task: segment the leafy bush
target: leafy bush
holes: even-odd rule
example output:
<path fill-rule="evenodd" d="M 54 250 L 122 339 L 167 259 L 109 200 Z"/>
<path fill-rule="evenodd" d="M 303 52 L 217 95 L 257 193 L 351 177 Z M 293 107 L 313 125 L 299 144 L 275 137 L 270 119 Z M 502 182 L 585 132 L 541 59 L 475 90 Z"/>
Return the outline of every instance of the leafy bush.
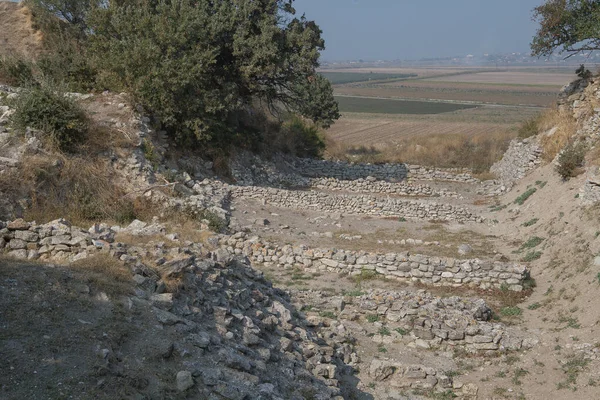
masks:
<path fill-rule="evenodd" d="M 535 247 L 542 243 L 545 239 L 537 236 L 534 236 L 530 238 L 520 247 L 519 251 L 525 250 L 526 249 L 530 249 Z"/>
<path fill-rule="evenodd" d="M 533 136 L 537 135 L 539 132 L 539 116 L 530 118 L 522 123 L 518 130 L 518 138 L 523 139 Z"/>
<path fill-rule="evenodd" d="M 531 188 L 527 190 L 522 194 L 515 199 L 514 203 L 519 205 L 523 205 L 525 201 L 537 191 L 537 189 L 535 188 Z"/>
<path fill-rule="evenodd" d="M 18 58 L 8 57 L 4 57 L 0 59 L 0 83 L 3 83 L 14 86 L 22 86 L 30 84 L 34 81 L 32 67 L 30 63 Z"/>
<path fill-rule="evenodd" d="M 567 144 L 558 157 L 558 163 L 556 167 L 556 170 L 563 180 L 567 180 L 578 175 L 580 171 L 580 169 L 583 165 L 585 157 L 586 148 L 585 144 L 580 142 L 576 144 L 571 143 Z"/>
<path fill-rule="evenodd" d="M 522 224 L 522 226 L 527 227 L 529 227 L 537 223 L 539 220 L 538 218 L 534 218 Z"/>
<path fill-rule="evenodd" d="M 210 229 L 215 232 L 220 233 L 226 230 L 227 226 L 227 221 L 222 218 L 217 214 L 207 209 L 205 209 L 198 214 L 197 217 L 200 220 L 206 220 Z"/>
<path fill-rule="evenodd" d="M 340 115 L 330 82 L 315 72 L 324 46 L 320 28 L 312 21 L 296 16 L 291 1 L 285 0 L 208 2 L 193 0 L 155 1 L 141 0 L 104 2 L 99 0 L 25 0 L 33 15 L 36 29 L 43 31 L 45 51 L 35 66 L 36 79 L 43 78 L 59 82 L 72 91 L 104 90 L 127 91 L 162 123 L 164 129 L 182 145 L 208 144 L 207 148 L 228 149 L 231 145 L 246 146 L 260 142 L 264 135 L 259 128 L 245 125 L 245 118 L 259 107 L 279 116 L 284 110 L 314 121 L 315 126 L 302 126 L 294 122 L 280 133 L 298 141 L 299 155 L 310 156 L 321 154 L 323 146 L 316 129 L 329 126 Z"/>
<path fill-rule="evenodd" d="M 325 148 L 325 144 L 322 138 L 319 134 L 318 128 L 313 124 L 307 123 L 297 116 L 293 116 L 284 124 L 282 128 L 281 134 L 285 139 L 287 143 L 287 151 L 294 154 L 299 157 L 320 157 Z"/>
<path fill-rule="evenodd" d="M 592 72 L 585 68 L 584 64 L 581 64 L 579 68 L 575 71 L 578 77 L 582 78 L 583 79 L 588 79 L 592 77 Z"/>
<path fill-rule="evenodd" d="M 371 323 L 374 323 L 379 321 L 379 316 L 375 314 L 369 314 L 366 316 L 366 320 Z"/>
<path fill-rule="evenodd" d="M 29 127 L 42 131 L 45 136 L 51 143 L 61 150 L 71 150 L 73 146 L 84 139 L 87 128 L 86 118 L 83 111 L 74 100 L 54 91 L 50 87 L 44 85 L 23 90 L 13 103 L 15 111 L 11 118 L 15 126 L 23 130 Z"/>
<path fill-rule="evenodd" d="M 536 251 L 530 251 L 532 252 L 528 252 L 521 260 L 521 261 L 526 262 L 530 262 L 538 259 L 542 256 L 542 252 Z"/>
<path fill-rule="evenodd" d="M 50 52 L 43 54 L 37 61 L 36 66 L 39 70 L 41 77 L 48 77 L 54 81 L 62 83 L 69 91 L 78 92 L 88 92 L 95 89 L 104 89 L 97 85 L 96 78 L 97 80 L 96 71 L 79 45 L 73 43 L 72 45 L 65 44 L 59 48 L 55 48 Z"/>
<path fill-rule="evenodd" d="M 34 76 L 37 81 L 50 80 L 61 83 L 69 90 L 80 92 L 96 89 L 100 90 L 105 89 L 97 85 L 97 78 L 98 72 L 94 66 L 87 50 L 86 33 L 87 28 L 86 21 L 95 1 L 83 0 L 24 0 L 25 4 L 31 12 L 33 28 L 42 32 L 42 42 L 44 50 L 37 58 L 34 67 Z"/>
<path fill-rule="evenodd" d="M 522 314 L 522 310 L 519 307 L 515 306 L 511 306 L 507 307 L 503 307 L 500 311 L 500 313 L 504 316 L 518 316 Z"/>

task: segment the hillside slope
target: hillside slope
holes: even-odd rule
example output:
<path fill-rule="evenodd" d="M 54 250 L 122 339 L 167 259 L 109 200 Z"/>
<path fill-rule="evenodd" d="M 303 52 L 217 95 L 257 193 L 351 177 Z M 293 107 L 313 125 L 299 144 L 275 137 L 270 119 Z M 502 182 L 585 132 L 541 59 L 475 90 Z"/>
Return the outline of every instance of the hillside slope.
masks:
<path fill-rule="evenodd" d="M 229 160 L 227 182 L 214 172 L 214 164 L 192 151 L 176 148 L 124 94 L 70 95 L 86 110 L 94 132 L 74 154 L 59 154 L 44 144 L 44 132 L 12 127 L 10 99 L 26 93 L 1 86 L 0 107 L 0 189 L 3 220 L 0 224 L 0 351 L 8 356 L 0 375 L 0 394 L 5 398 L 114 398 L 113 387 L 125 388 L 124 398 L 293 399 L 553 399 L 600 398 L 599 322 L 600 222 L 596 145 L 598 139 L 600 82 L 579 81 L 562 91 L 560 108 L 574 124 L 572 131 L 550 127 L 531 139 L 513 141 L 503 160 L 494 167 L 498 179 L 480 182 L 470 171 L 401 164 L 356 164 L 276 155 L 268 159 L 240 151 Z M 587 142 L 587 160 L 567 182 L 557 175 L 551 143 L 555 140 Z"/>
<path fill-rule="evenodd" d="M 31 58 L 35 57 L 41 50 L 41 33 L 35 30 L 32 25 L 32 20 L 30 11 L 19 3 L 1 0 L 0 3 L 0 57 L 10 55 L 17 55 L 22 57 Z"/>

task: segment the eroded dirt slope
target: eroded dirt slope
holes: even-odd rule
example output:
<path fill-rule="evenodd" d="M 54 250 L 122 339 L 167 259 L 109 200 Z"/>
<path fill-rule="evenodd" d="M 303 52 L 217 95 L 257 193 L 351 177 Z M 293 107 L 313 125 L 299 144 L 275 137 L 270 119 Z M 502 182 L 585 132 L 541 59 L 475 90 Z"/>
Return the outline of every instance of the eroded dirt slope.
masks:
<path fill-rule="evenodd" d="M 33 28 L 31 13 L 27 8 L 16 2 L 6 1 L 0 1 L 0 57 L 10 55 L 15 55 L 24 56 L 28 58 L 34 57 L 41 49 L 41 33 L 37 31 Z"/>

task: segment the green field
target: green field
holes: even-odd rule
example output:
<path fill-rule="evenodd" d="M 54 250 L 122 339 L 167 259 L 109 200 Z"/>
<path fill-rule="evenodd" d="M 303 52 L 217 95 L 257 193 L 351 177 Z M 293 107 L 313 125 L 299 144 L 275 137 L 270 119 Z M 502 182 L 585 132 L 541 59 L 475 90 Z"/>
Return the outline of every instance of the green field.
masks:
<path fill-rule="evenodd" d="M 321 72 L 321 74 L 333 84 L 343 84 L 357 82 L 394 80 L 410 78 L 419 76 L 416 74 L 409 73 L 405 74 L 372 73 L 361 73 L 329 72 Z"/>
<path fill-rule="evenodd" d="M 336 96 L 339 106 L 340 112 L 365 113 L 390 114 L 438 114 L 475 108 L 478 106 L 459 104 L 436 102 L 399 100 L 353 97 Z"/>

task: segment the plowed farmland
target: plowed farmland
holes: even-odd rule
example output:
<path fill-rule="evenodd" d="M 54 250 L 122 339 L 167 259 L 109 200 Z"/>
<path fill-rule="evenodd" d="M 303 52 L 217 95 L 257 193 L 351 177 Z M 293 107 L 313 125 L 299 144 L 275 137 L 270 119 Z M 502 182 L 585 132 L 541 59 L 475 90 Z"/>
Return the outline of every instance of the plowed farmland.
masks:
<path fill-rule="evenodd" d="M 336 141 L 344 143 L 350 146 L 368 146 L 383 147 L 401 142 L 407 137 L 417 138 L 435 134 L 462 135 L 466 137 L 507 132 L 507 135 L 515 135 L 517 127 L 521 121 L 538 113 L 535 109 L 521 109 L 513 107 L 498 109 L 487 108 L 482 110 L 473 109 L 460 111 L 454 113 L 429 116 L 403 115 L 399 116 L 351 113 L 346 114 L 328 130 L 327 136 Z"/>
<path fill-rule="evenodd" d="M 431 80 L 449 82 L 485 83 L 500 84 L 539 85 L 562 86 L 569 83 L 575 78 L 575 74 L 553 73 L 541 73 L 514 71 L 495 71 L 491 72 L 480 72 L 450 76 L 431 78 Z"/>
<path fill-rule="evenodd" d="M 343 117 L 326 133 L 328 138 L 341 157 L 343 152 L 355 154 L 358 148 L 369 148 L 371 156 L 375 150 L 379 155 L 377 162 L 397 158 L 399 149 L 403 149 L 402 159 L 414 158 L 413 152 L 434 151 L 437 145 L 460 146 L 467 148 L 475 143 L 495 142 L 489 146 L 504 146 L 508 140 L 516 136 L 519 126 L 526 120 L 533 117 L 555 102 L 557 93 L 561 86 L 572 80 L 574 71 L 551 68 L 519 68 L 503 71 L 481 68 L 432 67 L 428 68 L 406 68 L 330 70 L 340 82 L 344 81 L 344 74 L 371 74 L 380 78 L 388 74 L 390 79 L 377 81 L 349 82 L 333 85 Z M 417 76 L 395 80 L 400 74 L 413 74 Z"/>
<path fill-rule="evenodd" d="M 520 105 L 529 106 L 549 106 L 555 102 L 557 90 L 554 86 L 551 90 L 546 87 L 534 87 L 504 86 L 500 87 L 488 85 L 472 84 L 461 84 L 441 82 L 417 81 L 404 81 L 378 85 L 357 85 L 336 87 L 336 93 L 343 95 L 407 99 L 420 99 L 467 102 L 486 104 Z"/>

